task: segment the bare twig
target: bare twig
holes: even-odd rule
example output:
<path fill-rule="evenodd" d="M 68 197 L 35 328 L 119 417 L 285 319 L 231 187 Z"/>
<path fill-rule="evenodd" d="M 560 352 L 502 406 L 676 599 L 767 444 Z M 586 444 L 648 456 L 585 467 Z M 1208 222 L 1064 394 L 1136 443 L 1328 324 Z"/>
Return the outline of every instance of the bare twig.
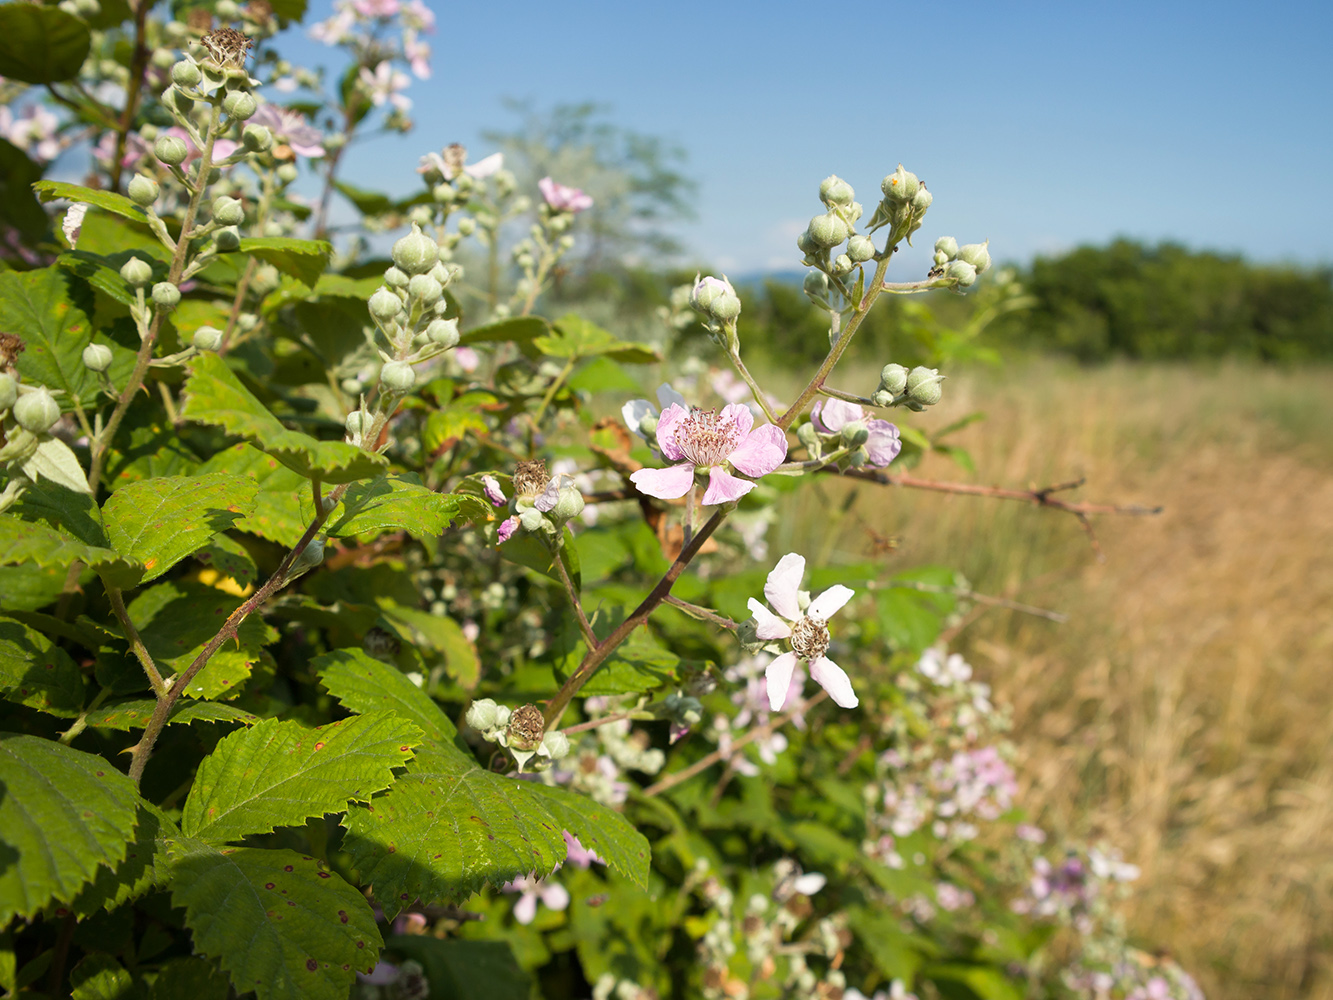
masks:
<path fill-rule="evenodd" d="M 694 618 L 710 622 L 726 629 L 735 630 L 737 623 L 708 609 L 685 601 L 669 594 L 664 599 L 664 603 L 674 606 Z"/>
<path fill-rule="evenodd" d="M 552 553 L 553 557 L 552 561 L 557 570 L 567 596 L 574 611 L 584 639 L 590 651 L 597 647 L 598 641 L 581 605 L 580 596 L 571 579 L 565 566 L 560 552 L 557 550 Z"/>

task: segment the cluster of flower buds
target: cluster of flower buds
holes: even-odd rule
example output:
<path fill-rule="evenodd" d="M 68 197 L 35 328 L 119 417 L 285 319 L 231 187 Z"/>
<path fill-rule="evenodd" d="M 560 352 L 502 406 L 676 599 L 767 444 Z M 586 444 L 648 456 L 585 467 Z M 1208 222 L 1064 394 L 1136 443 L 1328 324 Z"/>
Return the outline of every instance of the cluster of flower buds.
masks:
<path fill-rule="evenodd" d="M 512 477 L 513 499 L 507 498 L 498 480 L 489 475 L 482 478 L 484 496 L 496 507 L 508 506 L 512 515 L 501 523 L 498 530 L 498 541 L 504 543 L 520 528 L 545 536 L 549 542 L 558 544 L 564 524 L 584 511 L 585 500 L 569 475 L 550 476 L 543 461 L 519 462 Z"/>
<path fill-rule="evenodd" d="M 855 227 L 864 212 L 862 205 L 854 200 L 855 194 L 851 184 L 832 174 L 820 184 L 820 198 L 828 211 L 812 218 L 796 242 L 804 257 L 805 265 L 820 268 L 807 277 L 804 291 L 818 305 L 828 307 L 828 275 L 839 277 L 850 273 L 856 266 L 876 257 L 876 250 L 869 236 L 856 234 Z M 842 253 L 834 253 L 844 242 L 846 246 Z"/>
<path fill-rule="evenodd" d="M 20 384 L 10 373 L 0 372 L 0 484 L 0 513 L 7 509 L 21 497 L 28 483 L 48 479 L 77 492 L 87 493 L 89 489 L 81 464 L 69 446 L 52 434 L 61 417 L 61 406 L 56 397 L 63 392 L 42 386 Z"/>
<path fill-rule="evenodd" d="M 900 364 L 890 363 L 882 369 L 879 385 L 871 398 L 874 405 L 882 407 L 905 406 L 914 411 L 920 411 L 939 402 L 942 397 L 941 383 L 946 376 L 940 375 L 937 369 L 917 366 L 909 370 Z"/>
<path fill-rule="evenodd" d="M 733 352 L 740 350 L 736 326 L 741 310 L 741 302 L 733 286 L 725 276 L 721 278 L 697 275 L 689 294 L 689 304 L 712 337 L 719 345 Z"/>
<path fill-rule="evenodd" d="M 907 171 L 899 164 L 897 170 L 883 179 L 881 186 L 883 197 L 876 209 L 869 228 L 872 232 L 886 225 L 890 226 L 889 244 L 893 245 L 905 239 L 910 243 L 911 236 L 920 228 L 926 212 L 934 198 L 916 175 Z"/>
<path fill-rule="evenodd" d="M 968 244 L 960 247 L 954 237 L 941 237 L 935 244 L 931 277 L 944 279 L 950 287 L 960 291 L 974 284 L 978 276 L 991 266 L 991 258 L 988 251 L 988 242 L 979 244 Z"/>
<path fill-rule="evenodd" d="M 545 732 L 542 712 L 534 705 L 528 704 L 512 711 L 490 699 L 479 699 L 471 705 L 466 715 L 466 722 L 486 740 L 507 748 L 515 760 L 519 773 L 532 761 L 532 770 L 541 770 L 570 753 L 569 739 L 559 730 Z"/>
<path fill-rule="evenodd" d="M 888 466 L 902 449 L 898 428 L 889 422 L 868 416 L 859 404 L 833 399 L 817 402 L 811 412 L 811 420 L 797 429 L 797 434 L 812 458 L 818 459 L 828 453 L 830 462 L 843 453 L 848 467 L 870 466 L 878 469 Z"/>

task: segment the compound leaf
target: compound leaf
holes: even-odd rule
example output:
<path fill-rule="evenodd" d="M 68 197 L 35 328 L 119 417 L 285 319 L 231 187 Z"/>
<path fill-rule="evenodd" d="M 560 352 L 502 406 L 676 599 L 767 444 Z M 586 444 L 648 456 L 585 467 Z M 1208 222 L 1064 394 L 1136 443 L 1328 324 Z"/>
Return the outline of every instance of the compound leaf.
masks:
<path fill-rule="evenodd" d="M 260 1000 L 347 1000 L 357 972 L 369 972 L 376 963 L 382 943 L 371 908 L 359 891 L 314 859 L 291 851 L 213 846 L 194 839 L 182 838 L 168 842 L 174 905 L 185 908 L 185 923 L 193 932 L 195 950 L 220 962 L 239 994 L 253 990 Z"/>
<path fill-rule="evenodd" d="M 185 835 L 215 842 L 232 841 L 248 835 L 271 832 L 275 827 L 301 824 L 308 818 L 342 811 L 350 800 L 363 801 L 394 782 L 393 770 L 412 758 L 411 748 L 421 742 L 420 730 L 406 720 L 384 711 L 341 720 L 313 729 L 298 722 L 269 719 L 225 737 L 200 765 L 180 822 Z"/>
<path fill-rule="evenodd" d="M 436 703 L 397 668 L 370 656 L 358 647 L 331 651 L 310 661 L 323 685 L 343 707 L 358 713 L 388 711 L 412 722 L 422 731 L 426 739 L 439 743 L 450 743 L 456 735 L 456 728 Z"/>

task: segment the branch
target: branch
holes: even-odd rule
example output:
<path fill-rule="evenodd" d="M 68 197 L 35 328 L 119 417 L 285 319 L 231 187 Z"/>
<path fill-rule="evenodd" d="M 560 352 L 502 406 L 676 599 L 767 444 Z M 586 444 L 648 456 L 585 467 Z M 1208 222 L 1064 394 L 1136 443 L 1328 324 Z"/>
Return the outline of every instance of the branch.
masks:
<path fill-rule="evenodd" d="M 685 601 L 669 594 L 664 599 L 664 603 L 674 606 L 693 618 L 709 622 L 730 630 L 736 630 L 737 623 L 706 608 Z"/>
<path fill-rule="evenodd" d="M 598 641 L 581 605 L 580 597 L 570 577 L 561 557 L 559 548 L 555 548 L 552 553 L 553 561 L 570 602 L 573 608 L 586 644 L 591 652 L 597 647 Z"/>

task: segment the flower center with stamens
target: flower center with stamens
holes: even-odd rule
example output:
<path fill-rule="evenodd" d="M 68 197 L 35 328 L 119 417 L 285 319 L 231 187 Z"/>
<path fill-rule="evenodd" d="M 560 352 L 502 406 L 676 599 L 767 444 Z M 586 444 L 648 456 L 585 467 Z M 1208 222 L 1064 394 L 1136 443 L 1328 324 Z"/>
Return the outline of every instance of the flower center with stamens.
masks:
<path fill-rule="evenodd" d="M 239 68 L 244 66 L 248 50 L 253 45 L 253 41 L 242 33 L 229 27 L 224 27 L 209 32 L 202 37 L 201 43 L 208 54 L 209 59 L 224 69 L 229 68 Z"/>
<path fill-rule="evenodd" d="M 516 496 L 528 496 L 539 495 L 544 492 L 550 480 L 544 461 L 539 460 L 532 460 L 518 463 L 513 474 L 512 483 Z"/>
<path fill-rule="evenodd" d="M 742 437 L 741 428 L 732 420 L 724 417 L 716 411 L 692 408 L 689 414 L 676 425 L 675 432 L 676 445 L 686 459 L 698 467 L 711 467 L 721 465 L 738 446 Z"/>
<path fill-rule="evenodd" d="M 794 624 L 790 640 L 792 650 L 802 659 L 812 662 L 825 655 L 830 643 L 830 635 L 825 623 L 807 616 Z"/>

